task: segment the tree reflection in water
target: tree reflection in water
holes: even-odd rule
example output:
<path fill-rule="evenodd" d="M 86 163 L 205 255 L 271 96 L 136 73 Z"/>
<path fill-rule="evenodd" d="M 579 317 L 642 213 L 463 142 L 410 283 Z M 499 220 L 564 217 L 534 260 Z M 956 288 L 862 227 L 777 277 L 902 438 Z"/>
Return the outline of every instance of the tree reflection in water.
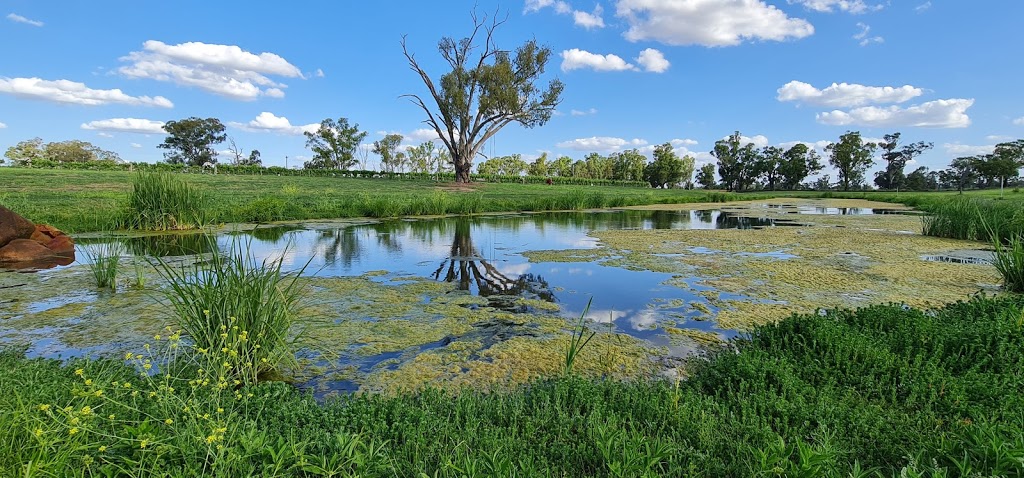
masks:
<path fill-rule="evenodd" d="M 520 297 L 555 302 L 556 298 L 547 281 L 538 275 L 527 273 L 521 274 L 514 278 L 508 276 L 482 257 L 473 245 L 470 221 L 466 218 L 455 218 L 454 234 L 449 257 L 442 261 L 432 275 L 434 279 L 457 284 L 458 290 L 473 291 L 475 285 L 477 295 L 490 298 L 489 305 L 504 310 L 516 312 L 526 312 L 527 306 L 517 303 L 516 298 Z"/>

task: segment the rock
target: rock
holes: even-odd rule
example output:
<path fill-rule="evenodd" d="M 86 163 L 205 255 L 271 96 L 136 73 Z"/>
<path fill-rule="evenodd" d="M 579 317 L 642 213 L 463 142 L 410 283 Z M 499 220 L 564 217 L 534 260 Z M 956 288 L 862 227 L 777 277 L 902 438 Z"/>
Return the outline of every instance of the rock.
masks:
<path fill-rule="evenodd" d="M 32 222 L 24 218 L 5 207 L 0 206 L 0 248 L 17 239 L 26 239 L 32 236 L 33 232 L 35 231 L 35 227 Z"/>
<path fill-rule="evenodd" d="M 75 251 L 74 242 L 70 236 L 64 235 L 53 238 L 44 246 L 55 253 L 65 255 L 69 254 L 73 255 Z"/>
<path fill-rule="evenodd" d="M 0 248 L 0 263 L 14 263 L 29 262 L 52 258 L 58 254 L 35 241 L 28 239 L 15 239 L 4 246 Z"/>

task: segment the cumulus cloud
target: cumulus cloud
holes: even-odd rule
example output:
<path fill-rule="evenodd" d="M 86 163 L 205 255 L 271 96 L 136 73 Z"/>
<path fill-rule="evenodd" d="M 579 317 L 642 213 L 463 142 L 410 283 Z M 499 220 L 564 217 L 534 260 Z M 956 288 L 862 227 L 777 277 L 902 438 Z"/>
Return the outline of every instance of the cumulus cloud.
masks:
<path fill-rule="evenodd" d="M 0 123 L 0 129 L 8 128 L 7 127 L 7 125 L 5 123 L 1 122 Z"/>
<path fill-rule="evenodd" d="M 325 77 L 325 74 L 323 70 L 319 68 L 318 68 L 315 73 L 315 76 L 319 78 L 321 78 Z"/>
<path fill-rule="evenodd" d="M 899 106 L 881 107 L 872 106 L 856 108 L 849 111 L 835 110 L 831 112 L 819 113 L 816 117 L 820 123 L 832 125 L 861 125 L 871 127 L 921 127 L 944 128 L 963 128 L 968 126 L 972 123 L 965 111 L 973 105 L 975 99 L 942 99 L 928 102 L 904 108 Z"/>
<path fill-rule="evenodd" d="M 142 148 L 143 146 L 141 144 L 137 143 L 132 143 L 129 145 L 133 148 Z"/>
<path fill-rule="evenodd" d="M 602 28 L 605 26 L 602 15 L 603 15 L 603 8 L 599 5 L 597 5 L 591 14 L 584 11 L 574 11 L 573 14 L 575 25 L 588 29 L 597 28 Z"/>
<path fill-rule="evenodd" d="M 20 15 L 14 13 L 10 13 L 5 17 L 9 20 L 13 22 L 25 24 L 37 27 L 41 27 L 44 26 L 44 22 L 30 19 Z"/>
<path fill-rule="evenodd" d="M 1013 122 L 1014 125 L 1024 126 L 1024 117 L 1019 117 L 1021 118 L 1014 119 Z"/>
<path fill-rule="evenodd" d="M 804 38 L 814 33 L 814 27 L 806 20 L 788 17 L 783 11 L 760 0 L 620 0 L 617 5 L 616 15 L 626 20 L 630 28 L 623 34 L 628 41 L 652 40 L 671 45 L 735 46 L 747 41 L 781 41 Z"/>
<path fill-rule="evenodd" d="M 923 90 L 909 85 L 899 87 L 881 86 L 866 86 L 858 84 L 835 83 L 823 89 L 819 89 L 807 83 L 793 80 L 777 90 L 778 101 L 792 101 L 828 107 L 846 107 L 863 106 L 873 104 L 901 103 L 923 94 Z"/>
<path fill-rule="evenodd" d="M 128 78 L 141 78 L 173 82 L 180 85 L 194 87 L 229 98 L 241 100 L 253 100 L 261 96 L 283 98 L 286 85 L 273 80 L 267 75 L 291 78 L 303 78 L 301 71 L 282 57 L 272 53 L 254 54 L 234 45 L 224 45 L 193 42 L 171 45 L 151 39 L 143 44 L 143 50 L 130 53 L 120 60 L 131 63 L 118 69 L 119 73 Z"/>
<path fill-rule="evenodd" d="M 404 136 L 409 139 L 415 141 L 423 142 L 430 141 L 436 141 L 440 139 L 435 130 L 431 128 L 420 128 L 414 130 L 407 135 Z"/>
<path fill-rule="evenodd" d="M 616 55 L 612 54 L 603 55 L 593 53 L 580 49 L 574 48 L 572 49 L 563 51 L 561 54 L 563 61 L 561 67 L 562 71 L 566 72 L 578 69 L 589 68 L 598 71 L 619 71 L 634 70 L 637 68 Z"/>
<path fill-rule="evenodd" d="M 560 148 L 586 152 L 590 152 L 609 153 L 631 148 L 638 148 L 648 145 L 648 141 L 641 139 L 634 139 L 630 140 L 614 137 L 602 137 L 595 136 L 587 138 L 581 138 L 560 142 L 555 145 Z"/>
<path fill-rule="evenodd" d="M 643 50 L 636 59 L 636 61 L 645 71 L 657 73 L 663 73 L 670 67 L 670 63 L 659 50 L 648 48 Z"/>
<path fill-rule="evenodd" d="M 869 5 L 862 0 L 789 0 L 788 3 L 793 4 L 801 4 L 807 9 L 819 12 L 827 12 L 840 11 L 855 14 L 860 14 L 883 9 L 885 5 L 879 4 L 873 5 Z"/>
<path fill-rule="evenodd" d="M 261 112 L 255 119 L 246 123 L 230 122 L 229 125 L 233 127 L 252 132 L 265 132 L 289 135 L 301 135 L 305 132 L 315 132 L 320 128 L 318 123 L 303 125 L 292 125 L 286 117 L 279 117 L 269 112 Z"/>
<path fill-rule="evenodd" d="M 980 155 L 989 154 L 993 152 L 995 148 L 995 145 L 968 145 L 957 142 L 955 143 L 946 143 L 942 145 L 948 156 L 953 157 L 973 156 Z"/>
<path fill-rule="evenodd" d="M 110 119 L 92 121 L 81 125 L 81 129 L 103 131 L 112 131 L 130 133 L 153 134 L 164 134 L 163 126 L 164 122 L 145 119 L 131 118 L 112 118 Z"/>
<path fill-rule="evenodd" d="M 169 108 L 173 107 L 173 102 L 161 96 L 152 97 L 146 96 L 131 96 L 124 93 L 119 89 L 101 90 L 89 88 L 85 84 L 66 80 L 46 80 L 34 78 L 0 78 L 0 93 L 6 93 L 23 98 L 42 100 L 60 103 L 94 106 L 110 104 L 121 104 L 137 106 L 151 106 Z"/>
<path fill-rule="evenodd" d="M 803 141 L 791 141 L 779 143 L 778 146 L 784 149 L 788 149 L 791 148 L 797 144 L 803 144 L 811 148 L 816 150 L 823 151 L 825 147 L 832 143 L 832 141 L 826 140 L 820 140 L 815 142 Z"/>
<path fill-rule="evenodd" d="M 863 47 L 875 43 L 884 43 L 884 38 L 880 36 L 868 36 L 871 29 L 869 25 L 860 22 L 856 24 L 860 31 L 851 37 L 859 41 L 859 45 Z"/>

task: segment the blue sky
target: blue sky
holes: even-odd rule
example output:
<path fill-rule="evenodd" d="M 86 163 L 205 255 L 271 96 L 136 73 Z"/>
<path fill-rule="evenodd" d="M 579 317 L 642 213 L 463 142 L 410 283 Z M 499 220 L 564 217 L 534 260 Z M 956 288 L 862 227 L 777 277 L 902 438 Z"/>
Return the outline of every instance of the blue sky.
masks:
<path fill-rule="evenodd" d="M 533 37 L 554 51 L 544 80 L 557 77 L 566 84 L 558 115 L 541 128 L 506 127 L 485 149 L 486 155 L 521 154 L 529 160 L 544 152 L 575 157 L 637 147 L 648 152 L 656 144 L 673 141 L 679 152 L 706 162 L 715 141 L 738 129 L 757 144 L 788 145 L 798 141 L 822 145 L 853 129 L 872 139 L 899 130 L 907 141 L 932 141 L 937 146 L 917 163 L 939 170 L 954 157 L 985 152 L 997 142 L 1024 137 L 1024 98 L 1019 91 L 1024 72 L 1019 28 L 1024 9 L 1021 0 L 892 0 L 529 0 L 499 3 L 507 21 L 497 32 L 497 45 L 508 50 Z M 406 34 L 409 49 L 436 79 L 444 71 L 435 45 L 442 36 L 463 37 L 469 32 L 474 3 L 480 14 L 491 14 L 500 6 L 492 1 L 401 2 L 178 2 L 2 0 L 0 14 L 0 150 L 37 135 L 47 141 L 84 139 L 136 162 L 162 159 L 160 123 L 192 116 L 220 118 L 240 148 L 261 150 L 265 165 L 296 164 L 309 157 L 301 130 L 326 118 L 347 117 L 369 133 L 367 143 L 390 131 L 405 135 L 409 144 L 429 138 L 419 109 L 399 95 L 426 91 L 403 57 L 399 41 Z"/>

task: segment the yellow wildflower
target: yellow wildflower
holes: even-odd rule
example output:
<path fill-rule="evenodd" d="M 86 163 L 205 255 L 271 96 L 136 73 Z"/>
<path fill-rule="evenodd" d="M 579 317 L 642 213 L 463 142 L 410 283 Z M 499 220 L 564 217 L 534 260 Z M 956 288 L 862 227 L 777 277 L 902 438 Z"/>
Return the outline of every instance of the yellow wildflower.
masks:
<path fill-rule="evenodd" d="M 81 368 L 77 368 L 74 373 L 78 376 L 83 376 L 84 374 L 84 370 Z"/>
<path fill-rule="evenodd" d="M 99 452 L 102 453 L 106 451 L 107 449 L 107 447 L 105 446 L 100 446 L 98 449 Z"/>
<path fill-rule="evenodd" d="M 140 448 L 145 449 L 148 444 L 148 440 L 145 440 L 145 439 L 140 442 Z"/>
<path fill-rule="evenodd" d="M 69 435 L 74 435 L 78 433 L 79 432 L 79 428 L 75 427 L 71 427 L 73 428 L 69 429 Z"/>
<path fill-rule="evenodd" d="M 173 420 L 169 418 L 168 418 L 163 422 L 168 425 L 169 425 L 173 424 Z"/>
<path fill-rule="evenodd" d="M 50 405 L 48 404 L 41 404 L 37 406 L 40 411 L 46 411 L 50 409 Z"/>

